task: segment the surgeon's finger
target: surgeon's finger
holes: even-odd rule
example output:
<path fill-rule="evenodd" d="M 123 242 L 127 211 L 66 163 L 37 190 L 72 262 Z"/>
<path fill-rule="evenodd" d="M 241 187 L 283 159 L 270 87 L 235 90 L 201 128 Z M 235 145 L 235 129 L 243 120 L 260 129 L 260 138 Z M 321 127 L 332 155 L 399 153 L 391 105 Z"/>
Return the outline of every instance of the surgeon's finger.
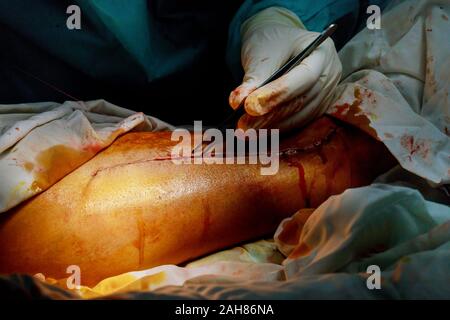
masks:
<path fill-rule="evenodd" d="M 278 128 L 282 131 L 287 131 L 304 126 L 310 121 L 324 114 L 334 99 L 337 93 L 335 90 L 340 80 L 340 72 L 329 73 L 329 76 L 321 76 L 318 82 L 311 91 L 315 91 L 319 89 L 316 94 L 311 95 L 305 102 L 304 106 L 297 112 L 285 117 L 279 122 L 270 124 L 270 126 Z M 339 63 L 339 61 L 335 61 L 334 63 Z"/>
<path fill-rule="evenodd" d="M 297 97 L 275 111 L 262 116 L 252 116 L 248 114 L 245 114 L 239 119 L 237 127 L 240 129 L 246 130 L 251 129 L 270 128 L 279 127 L 275 125 L 280 122 L 283 118 L 287 117 L 291 114 L 296 112 L 301 109 L 304 104 L 304 97 Z"/>
<path fill-rule="evenodd" d="M 265 86 L 254 91 L 248 96 L 245 102 L 245 108 L 247 113 L 252 116 L 259 116 L 264 115 L 270 112 L 275 108 L 283 104 L 284 102 L 289 101 L 299 96 L 304 95 L 317 83 L 326 65 L 326 54 L 323 50 L 317 49 L 299 65 L 294 68 L 289 72 L 278 79 L 270 83 Z"/>
<path fill-rule="evenodd" d="M 230 93 L 229 100 L 229 104 L 235 110 L 245 98 L 259 86 L 264 81 L 272 75 L 276 70 L 280 68 L 289 57 L 290 52 L 286 52 L 285 50 L 275 50 L 269 54 L 266 50 L 261 50 L 264 48 L 252 47 L 251 49 L 245 48 L 243 50 L 242 57 L 242 61 L 245 73 L 242 84 Z"/>
<path fill-rule="evenodd" d="M 259 116 L 252 116 L 248 114 L 243 115 L 238 122 L 238 128 L 245 130 L 252 128 L 256 129 L 265 128 L 278 128 L 284 132 L 286 128 L 280 126 L 280 124 L 285 122 L 285 120 L 293 117 L 305 108 L 311 108 L 311 102 L 317 98 L 323 90 L 323 82 L 319 81 L 308 91 L 307 94 L 299 96 L 289 101 L 283 103 L 278 107 L 265 115 Z"/>
<path fill-rule="evenodd" d="M 328 99 L 324 98 L 329 95 L 326 92 L 322 91 L 311 101 L 307 104 L 298 112 L 291 115 L 292 116 L 282 118 L 278 123 L 271 125 L 280 129 L 280 131 L 286 132 L 306 125 L 310 121 L 324 114 L 327 108 L 328 104 Z"/>
<path fill-rule="evenodd" d="M 238 107 L 242 101 L 244 99 L 252 92 L 256 89 L 257 85 L 256 85 L 255 81 L 250 81 L 242 83 L 239 87 L 238 87 L 231 92 L 229 98 L 229 102 L 230 106 L 234 109 L 238 108 Z"/>
<path fill-rule="evenodd" d="M 335 89 L 341 76 L 337 75 L 332 77 L 332 81 L 327 81 L 317 95 L 306 104 L 299 112 L 295 113 L 288 117 L 283 118 L 280 122 L 276 124 L 276 127 L 280 128 L 281 131 L 289 131 L 293 129 L 301 127 L 305 125 L 310 121 L 324 114 L 328 108 L 335 97 Z"/>

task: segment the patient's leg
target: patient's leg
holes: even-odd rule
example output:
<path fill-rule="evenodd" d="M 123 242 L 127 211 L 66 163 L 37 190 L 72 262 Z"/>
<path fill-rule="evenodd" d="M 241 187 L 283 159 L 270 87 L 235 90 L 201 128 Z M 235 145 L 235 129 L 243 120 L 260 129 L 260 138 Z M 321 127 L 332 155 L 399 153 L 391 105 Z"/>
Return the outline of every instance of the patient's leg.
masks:
<path fill-rule="evenodd" d="M 392 160 L 383 145 L 358 130 L 343 126 L 327 118 L 321 118 L 294 136 L 284 141 L 280 149 L 287 151 L 281 159 L 279 172 L 273 176 L 262 176 L 259 165 L 176 165 L 169 161 L 153 161 L 170 154 L 171 147 L 177 143 L 170 140 L 170 133 L 130 133 L 123 136 L 107 149 L 44 192 L 5 215 L 0 225 L 0 273 L 22 272 L 31 274 L 42 273 L 47 277 L 65 278 L 68 265 L 79 265 L 83 284 L 92 285 L 106 277 L 129 271 L 147 268 L 163 264 L 176 264 L 243 241 L 272 234 L 281 220 L 304 207 L 316 207 L 331 195 L 339 193 L 348 188 L 368 184 L 379 174 L 392 166 Z"/>

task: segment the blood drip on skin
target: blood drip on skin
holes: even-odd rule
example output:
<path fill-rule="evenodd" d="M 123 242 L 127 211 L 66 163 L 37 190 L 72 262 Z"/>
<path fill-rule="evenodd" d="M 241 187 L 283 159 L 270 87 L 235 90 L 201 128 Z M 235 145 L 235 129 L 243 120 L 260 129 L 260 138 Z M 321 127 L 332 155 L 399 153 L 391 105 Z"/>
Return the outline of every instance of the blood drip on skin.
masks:
<path fill-rule="evenodd" d="M 310 191 L 315 184 L 315 180 L 311 181 L 309 191 L 305 177 L 305 170 L 298 155 L 303 154 L 315 154 L 320 158 L 322 165 L 328 164 L 329 160 L 323 148 L 337 132 L 337 128 L 329 119 L 323 118 L 324 119 L 315 123 L 313 127 L 309 127 L 309 130 L 304 132 L 300 139 L 296 138 L 295 142 L 290 139 L 284 142 L 288 145 L 293 145 L 296 147 L 285 149 L 281 154 L 282 159 L 287 162 L 291 166 L 297 168 L 299 176 L 299 188 L 304 199 L 306 208 L 311 207 L 311 199 Z M 327 180 L 327 195 L 331 195 L 332 186 L 327 172 L 325 172 Z M 333 170 L 336 170 L 333 165 Z"/>
<path fill-rule="evenodd" d="M 141 266 L 144 264 L 145 242 L 145 223 L 143 217 L 143 215 L 141 211 L 139 211 L 136 216 L 137 229 L 138 233 L 137 238 L 133 244 L 138 249 L 139 253 L 138 259 L 139 259 L 138 265 Z"/>
<path fill-rule="evenodd" d="M 307 183 L 305 177 L 305 171 L 303 166 L 301 160 L 296 157 L 285 157 L 285 161 L 287 161 L 290 166 L 295 167 L 297 168 L 298 172 L 298 185 L 302 196 L 304 200 L 304 204 L 305 208 L 310 208 L 311 206 L 310 199 L 310 195 L 308 191 Z M 315 184 L 312 180 L 311 185 Z"/>
<path fill-rule="evenodd" d="M 305 177 L 305 172 L 303 167 L 300 161 L 296 163 L 296 166 L 298 170 L 299 176 L 299 187 L 303 196 L 305 200 L 305 205 L 306 207 L 310 207 L 310 202 L 309 195 L 307 189 Z"/>

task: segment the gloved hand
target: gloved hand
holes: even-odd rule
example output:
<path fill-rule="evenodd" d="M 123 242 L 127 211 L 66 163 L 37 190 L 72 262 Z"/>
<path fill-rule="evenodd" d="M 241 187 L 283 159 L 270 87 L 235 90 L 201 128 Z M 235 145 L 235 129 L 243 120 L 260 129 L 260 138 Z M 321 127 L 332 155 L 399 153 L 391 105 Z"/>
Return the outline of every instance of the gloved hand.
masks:
<path fill-rule="evenodd" d="M 289 72 L 278 79 L 257 90 L 254 89 L 286 62 L 304 49 L 317 37 L 319 33 L 309 32 L 295 14 L 284 8 L 272 7 L 260 12 L 246 21 L 241 28 L 242 43 L 241 58 L 245 74 L 242 84 L 230 93 L 229 102 L 234 109 L 238 107 L 242 99 L 246 98 L 245 105 L 246 114 L 242 116 L 238 123 L 238 127 L 243 129 L 252 128 L 279 128 L 282 132 L 301 126 L 324 113 L 332 99 L 334 91 L 340 79 L 342 66 L 332 40 L 328 39 L 300 64 Z"/>

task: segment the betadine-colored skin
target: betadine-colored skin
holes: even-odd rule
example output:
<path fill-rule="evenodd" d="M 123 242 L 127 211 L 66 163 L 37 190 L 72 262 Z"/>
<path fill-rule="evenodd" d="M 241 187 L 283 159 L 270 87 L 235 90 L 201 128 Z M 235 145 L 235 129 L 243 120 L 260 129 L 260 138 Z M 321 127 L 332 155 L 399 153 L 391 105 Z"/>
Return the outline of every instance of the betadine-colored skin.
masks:
<path fill-rule="evenodd" d="M 67 266 L 78 265 L 81 269 L 81 283 L 92 286 L 106 277 L 165 264 L 178 264 L 220 249 L 264 236 L 271 236 L 282 219 L 305 207 L 317 207 L 331 195 L 340 193 L 348 188 L 367 185 L 378 175 L 391 167 L 394 162 L 383 145 L 357 129 L 349 128 L 324 116 L 281 144 L 281 150 L 289 150 L 280 160 L 280 170 L 273 176 L 261 176 L 259 165 L 242 164 L 228 165 L 176 165 L 169 160 L 154 160 L 167 158 L 176 142 L 170 140 L 170 132 L 148 133 L 128 133 L 120 138 L 108 148 L 58 182 L 46 191 L 0 217 L 0 273 L 42 273 L 47 277 L 59 279 L 68 277 Z"/>

